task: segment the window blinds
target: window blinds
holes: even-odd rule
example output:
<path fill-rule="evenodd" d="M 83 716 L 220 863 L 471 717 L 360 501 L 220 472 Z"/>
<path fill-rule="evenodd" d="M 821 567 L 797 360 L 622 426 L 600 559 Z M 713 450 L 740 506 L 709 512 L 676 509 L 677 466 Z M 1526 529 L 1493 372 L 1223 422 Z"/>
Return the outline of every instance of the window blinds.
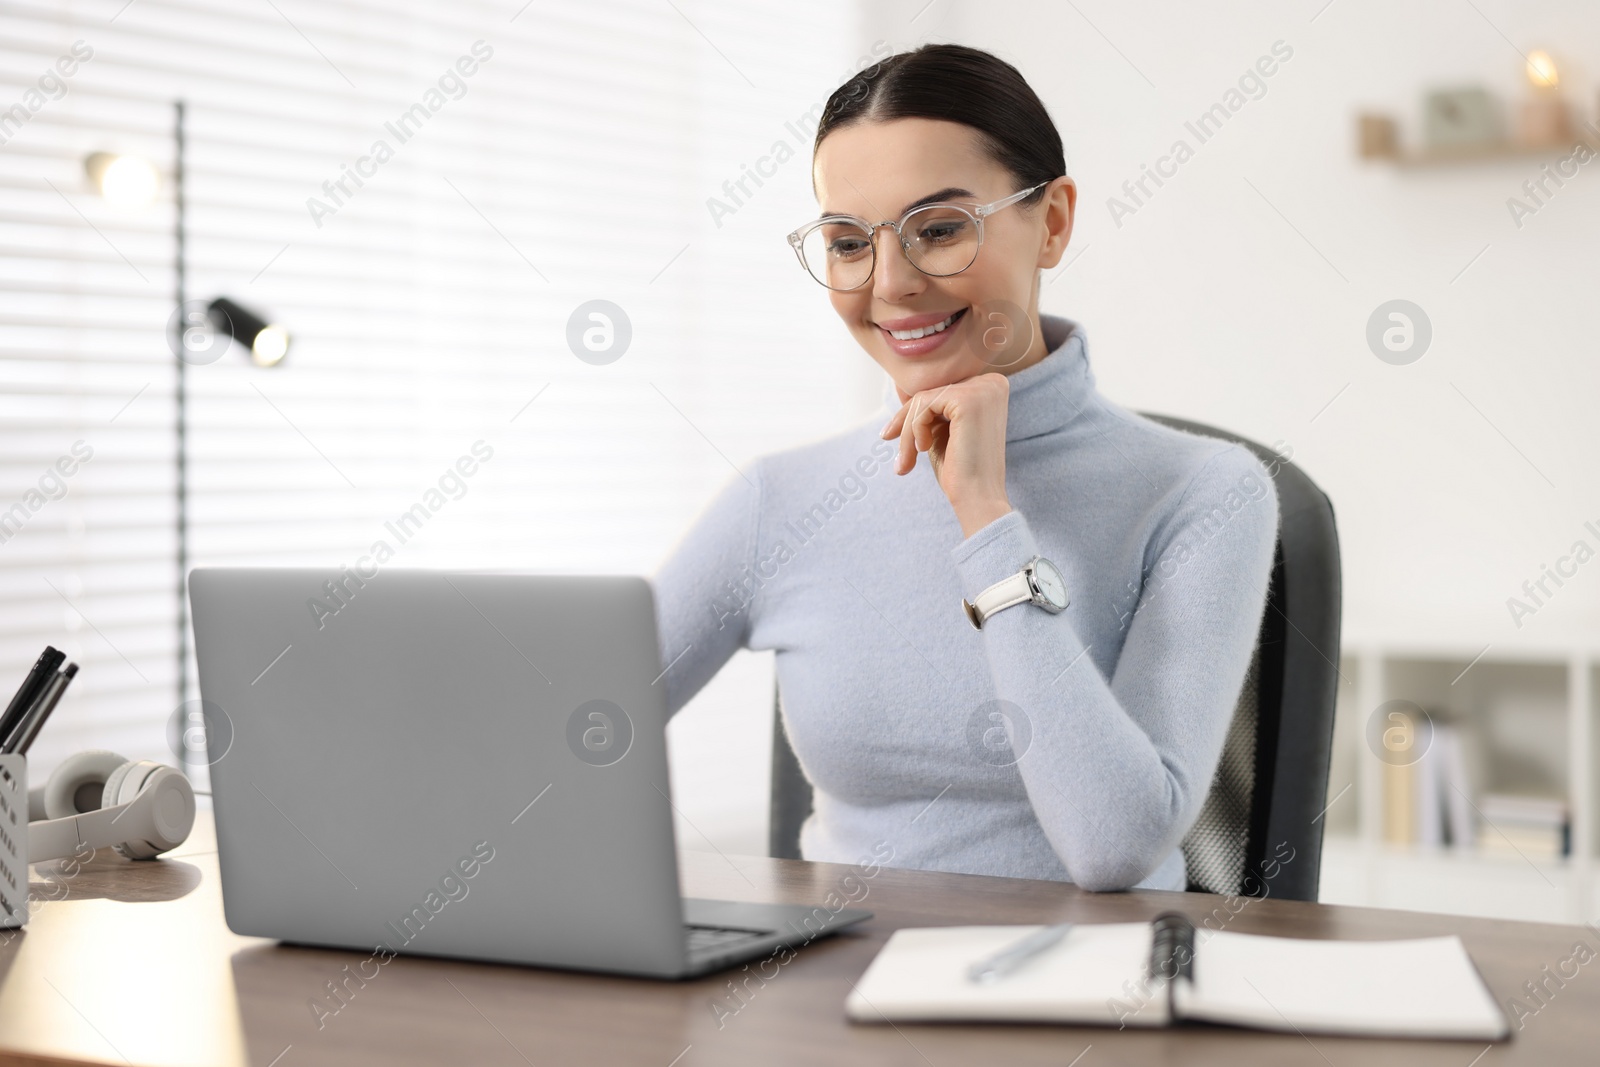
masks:
<path fill-rule="evenodd" d="M 171 760 L 165 728 L 178 706 L 177 373 L 166 330 L 175 307 L 174 99 L 186 101 L 187 297 L 204 302 L 223 294 L 289 328 L 294 346 L 278 368 L 255 367 L 237 346 L 185 366 L 190 563 L 351 565 L 386 541 L 397 565 L 651 572 L 709 497 L 752 456 L 824 435 L 876 406 L 878 382 L 782 239 L 816 208 L 809 191 L 809 129 L 829 91 L 864 58 L 852 4 L 638 0 L 583 5 L 272 0 L 111 0 L 66 4 L 0 3 L 0 589 L 0 678 L 19 678 L 46 641 L 65 648 L 84 672 L 34 751 L 41 767 L 82 746 Z M 163 175 L 155 201 L 119 209 L 94 193 L 82 162 L 93 151 L 140 154 Z M 601 299 L 622 310 L 630 337 L 621 358 L 600 363 L 582 346 L 583 305 Z M 771 682 L 745 671 L 739 718 L 763 726 Z"/>

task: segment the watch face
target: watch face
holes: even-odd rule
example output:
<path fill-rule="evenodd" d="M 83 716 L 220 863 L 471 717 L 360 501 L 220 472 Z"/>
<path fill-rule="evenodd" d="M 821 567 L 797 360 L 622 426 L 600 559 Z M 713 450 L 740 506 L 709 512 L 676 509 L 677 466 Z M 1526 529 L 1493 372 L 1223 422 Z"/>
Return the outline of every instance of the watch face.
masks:
<path fill-rule="evenodd" d="M 1060 572 L 1053 563 L 1041 557 L 1035 561 L 1033 571 L 1037 586 L 1051 605 L 1060 608 L 1065 608 L 1068 603 L 1065 582 Z"/>

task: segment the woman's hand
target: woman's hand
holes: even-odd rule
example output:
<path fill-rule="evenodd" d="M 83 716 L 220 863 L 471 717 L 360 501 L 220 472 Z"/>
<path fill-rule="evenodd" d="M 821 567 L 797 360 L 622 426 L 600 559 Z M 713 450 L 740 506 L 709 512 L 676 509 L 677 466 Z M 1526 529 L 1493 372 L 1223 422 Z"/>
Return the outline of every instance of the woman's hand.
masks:
<path fill-rule="evenodd" d="M 896 386 L 902 406 L 881 431 L 882 438 L 901 437 L 894 467 L 897 474 L 907 474 L 915 467 L 917 452 L 928 452 L 934 475 L 952 505 L 966 538 L 1012 509 L 1005 488 L 1005 453 L 1009 382 L 1003 373 L 990 372 L 908 396 Z"/>

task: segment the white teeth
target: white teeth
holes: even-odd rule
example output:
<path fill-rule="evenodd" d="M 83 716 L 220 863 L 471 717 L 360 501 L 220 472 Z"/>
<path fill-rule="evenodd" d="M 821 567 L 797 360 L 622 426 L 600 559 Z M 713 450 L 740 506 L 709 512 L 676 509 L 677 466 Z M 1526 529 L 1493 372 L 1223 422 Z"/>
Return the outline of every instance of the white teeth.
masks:
<path fill-rule="evenodd" d="M 893 338 L 900 340 L 910 340 L 925 337 L 935 333 L 941 332 L 952 324 L 958 312 L 950 316 L 941 322 L 920 329 L 897 331 L 888 331 Z"/>

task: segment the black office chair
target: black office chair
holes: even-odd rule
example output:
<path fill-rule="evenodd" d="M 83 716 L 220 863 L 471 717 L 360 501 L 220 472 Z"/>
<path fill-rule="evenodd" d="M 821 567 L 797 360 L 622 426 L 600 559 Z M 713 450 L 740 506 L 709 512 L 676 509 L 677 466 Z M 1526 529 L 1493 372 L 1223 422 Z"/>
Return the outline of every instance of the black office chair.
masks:
<path fill-rule="evenodd" d="M 1334 514 L 1330 500 L 1303 471 L 1268 448 L 1224 430 L 1178 418 L 1144 413 L 1147 418 L 1181 430 L 1240 443 L 1251 449 L 1274 474 L 1280 512 L 1279 535 L 1261 629 L 1213 782 L 1197 821 L 1183 842 L 1189 890 L 1316 901 L 1338 673 L 1341 609 L 1341 570 Z M 799 858 L 799 829 L 812 809 L 812 790 L 798 763 L 783 727 L 781 694 L 776 694 L 769 835 L 770 854 L 779 858 Z"/>

